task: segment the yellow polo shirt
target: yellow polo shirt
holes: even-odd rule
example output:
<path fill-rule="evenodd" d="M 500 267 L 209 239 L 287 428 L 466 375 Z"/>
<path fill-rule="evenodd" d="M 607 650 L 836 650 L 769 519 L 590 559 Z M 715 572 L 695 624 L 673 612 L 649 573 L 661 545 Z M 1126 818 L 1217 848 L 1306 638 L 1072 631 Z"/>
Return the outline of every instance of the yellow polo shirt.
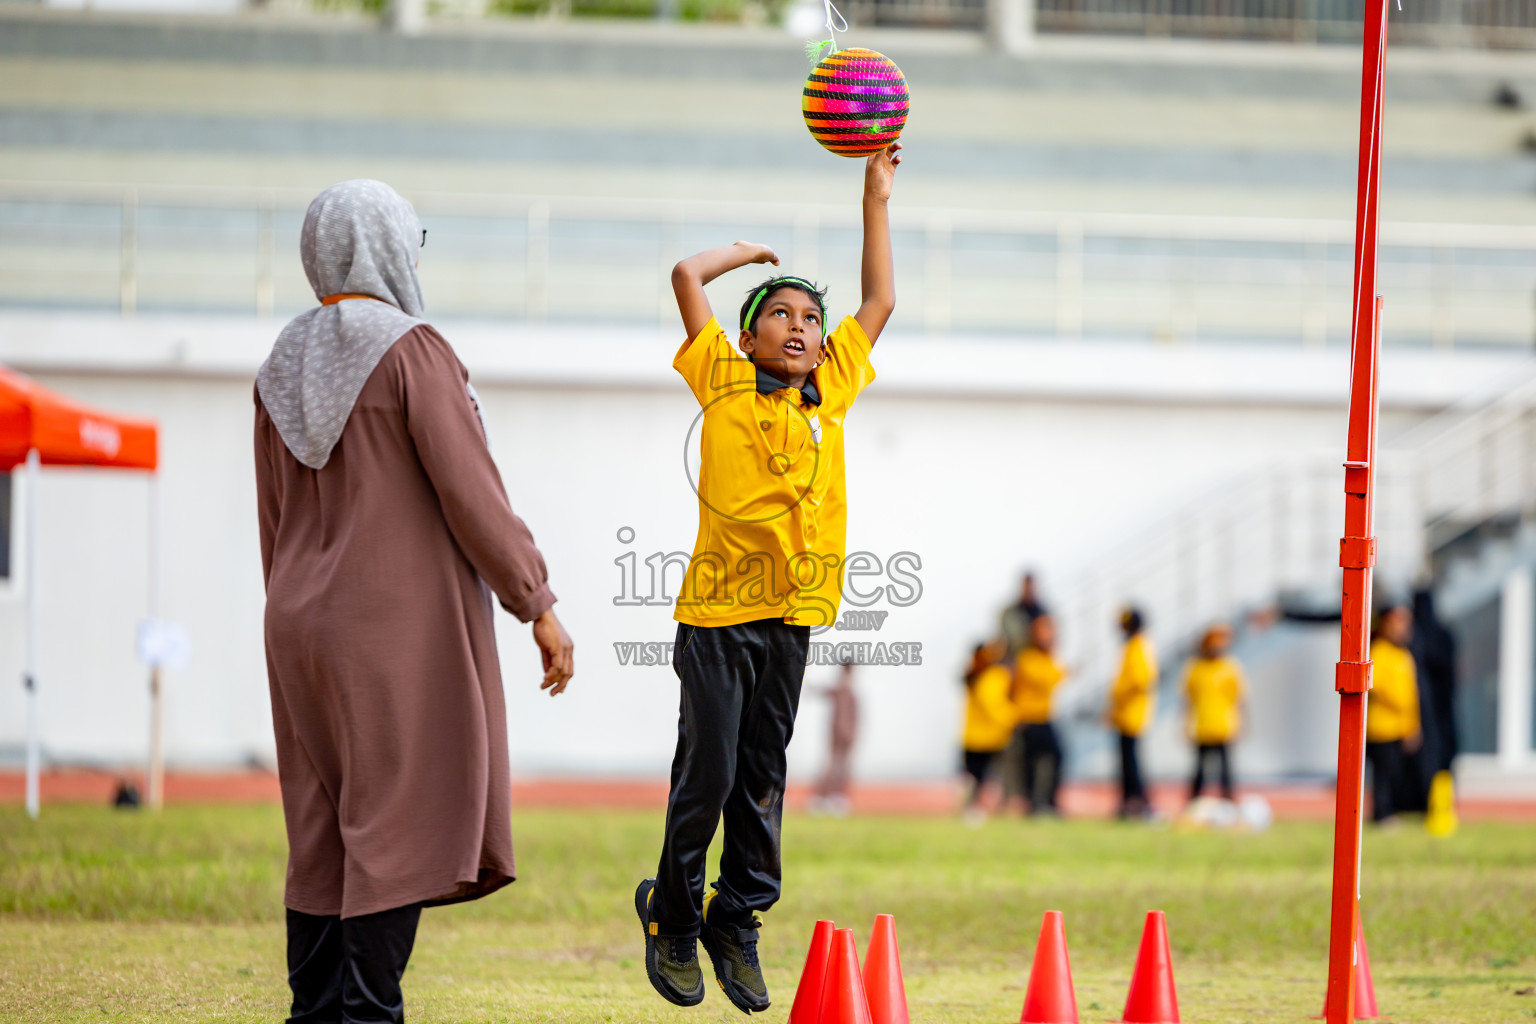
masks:
<path fill-rule="evenodd" d="M 675 620 L 697 626 L 722 626 L 769 618 L 800 625 L 830 626 L 836 619 L 841 593 L 846 524 L 843 420 L 857 396 L 876 377 L 869 360 L 872 344 L 855 319 L 849 316 L 825 338 L 822 363 L 810 376 L 821 401 L 816 405 L 794 387 L 759 393 L 757 367 L 736 349 L 714 318 L 679 350 L 672 364 L 687 382 L 703 410 L 697 424 L 701 457 L 695 489 L 699 499 L 699 526 L 695 547 L 677 600 Z"/>
<path fill-rule="evenodd" d="M 1217 658 L 1197 658 L 1189 663 L 1185 685 L 1190 707 L 1190 729 L 1197 744 L 1224 744 L 1236 739 L 1241 726 L 1239 705 L 1245 693 L 1245 685 L 1240 664 L 1233 658 L 1224 656 Z"/>
<path fill-rule="evenodd" d="M 1006 747 L 1015 729 L 1015 711 L 1010 699 L 1011 674 L 1005 665 L 995 664 L 982 670 L 967 688 L 967 698 L 962 742 L 964 751 L 977 752 L 997 752 Z"/>
<path fill-rule="evenodd" d="M 1411 652 L 1383 638 L 1377 638 L 1370 646 L 1369 657 L 1373 663 L 1372 686 L 1367 699 L 1366 739 L 1370 742 L 1384 742 L 1404 739 L 1417 733 L 1420 727 L 1420 717 L 1415 663 Z"/>
<path fill-rule="evenodd" d="M 1066 670 L 1047 652 L 1033 646 L 1024 648 L 1017 660 L 1012 695 L 1015 712 L 1019 724 L 1039 724 L 1048 722 L 1051 718 L 1053 692 L 1066 676 Z"/>
<path fill-rule="evenodd" d="M 1158 668 L 1151 642 L 1145 635 L 1139 633 L 1128 640 L 1124 647 L 1121 666 L 1111 692 L 1111 719 L 1114 726 L 1123 736 L 1139 736 L 1144 730 L 1150 716 L 1154 685 L 1158 676 Z"/>

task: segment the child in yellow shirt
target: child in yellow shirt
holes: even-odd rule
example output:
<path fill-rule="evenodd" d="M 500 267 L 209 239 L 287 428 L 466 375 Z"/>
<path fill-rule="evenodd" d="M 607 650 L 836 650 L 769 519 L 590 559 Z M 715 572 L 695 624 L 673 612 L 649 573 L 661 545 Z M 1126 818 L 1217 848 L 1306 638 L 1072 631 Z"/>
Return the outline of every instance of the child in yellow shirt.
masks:
<path fill-rule="evenodd" d="M 1391 820 L 1396 814 L 1399 793 L 1406 784 L 1404 753 L 1418 747 L 1420 724 L 1416 666 L 1408 647 L 1412 634 L 1412 613 L 1407 606 L 1393 605 L 1379 613 L 1369 656 L 1373 663 L 1372 686 L 1367 698 L 1366 755 L 1372 767 L 1373 785 L 1372 820 L 1378 824 Z"/>
<path fill-rule="evenodd" d="M 1207 630 L 1201 641 L 1199 657 L 1190 662 L 1186 673 L 1185 688 L 1189 711 L 1188 734 L 1196 746 L 1196 765 L 1191 787 L 1191 800 L 1198 798 L 1204 790 L 1206 762 L 1211 758 L 1216 759 L 1222 796 L 1229 801 L 1235 799 L 1229 748 L 1241 731 L 1242 707 L 1245 697 L 1245 682 L 1239 662 L 1227 655 L 1232 639 L 1232 630 L 1224 624 L 1217 624 Z"/>
<path fill-rule="evenodd" d="M 1007 745 L 1014 731 L 1015 713 L 1010 698 L 1012 675 L 1005 663 L 1006 641 L 998 638 L 974 648 L 972 666 L 965 676 L 966 704 L 962 743 L 963 769 L 972 781 L 963 811 L 968 821 L 980 820 L 979 798 L 987 776 L 996 757 Z"/>
<path fill-rule="evenodd" d="M 1051 722 L 1053 693 L 1068 674 L 1054 657 L 1055 638 L 1054 619 L 1048 614 L 1041 614 L 1031 623 L 1028 643 L 1018 656 L 1013 681 L 1012 700 L 1023 742 L 1022 787 L 1029 814 L 1058 814 L 1057 797 L 1061 777 L 1062 753 L 1056 732 Z"/>
<path fill-rule="evenodd" d="M 676 264 L 671 282 L 687 336 L 672 361 L 700 405 L 697 540 L 677 600 L 673 667 L 680 680 L 680 716 L 657 876 L 640 881 L 633 901 L 644 934 L 646 976 L 663 999 L 687 1007 L 702 1002 L 706 989 L 696 947 L 702 942 L 724 995 L 743 1013 L 761 1013 L 772 1005 L 757 953 L 760 918 L 781 894 L 781 824 L 787 748 L 798 708 L 812 629 L 834 623 L 841 594 L 847 511 L 844 465 L 844 419 L 874 374 L 870 352 L 895 308 L 895 281 L 888 207 L 901 147 L 896 142 L 864 163 L 862 299 L 857 311 L 832 328 L 826 322 L 825 290 L 800 277 L 776 275 L 749 292 L 741 308 L 735 345 L 713 311 L 704 286 L 732 269 L 780 260 L 767 245 L 741 242 L 695 254 Z M 707 850 L 724 822 L 719 873 L 706 894 Z"/>
<path fill-rule="evenodd" d="M 1118 733 L 1122 792 L 1118 813 L 1120 819 L 1149 816 L 1150 808 L 1139 767 L 1137 741 L 1151 720 L 1153 697 L 1158 675 L 1158 667 L 1150 639 L 1145 634 L 1143 617 L 1137 609 L 1128 607 L 1122 611 L 1119 624 L 1125 639 L 1120 668 L 1111 691 L 1107 720 Z"/>

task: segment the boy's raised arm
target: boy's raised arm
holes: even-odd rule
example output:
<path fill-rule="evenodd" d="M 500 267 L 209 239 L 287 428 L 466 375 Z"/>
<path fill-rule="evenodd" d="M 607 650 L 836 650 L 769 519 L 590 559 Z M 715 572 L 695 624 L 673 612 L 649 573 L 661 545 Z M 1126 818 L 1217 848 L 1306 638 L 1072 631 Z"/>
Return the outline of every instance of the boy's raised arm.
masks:
<path fill-rule="evenodd" d="M 681 316 L 689 339 L 696 337 L 714 316 L 703 286 L 727 272 L 752 263 L 766 263 L 779 264 L 779 259 L 770 247 L 756 243 L 740 241 L 733 244 L 698 253 L 679 262 L 672 271 L 671 280 Z"/>
<path fill-rule="evenodd" d="M 897 142 L 867 158 L 863 200 L 863 249 L 861 269 L 862 301 L 855 318 L 873 345 L 894 310 L 896 300 L 888 207 L 896 168 L 901 161 L 901 144 Z"/>

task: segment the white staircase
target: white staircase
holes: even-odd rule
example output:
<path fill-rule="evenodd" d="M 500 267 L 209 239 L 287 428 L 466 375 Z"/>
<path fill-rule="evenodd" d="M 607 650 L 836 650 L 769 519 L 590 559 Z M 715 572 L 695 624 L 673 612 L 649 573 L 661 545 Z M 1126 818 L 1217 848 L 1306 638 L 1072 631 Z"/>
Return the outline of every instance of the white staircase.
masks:
<path fill-rule="evenodd" d="M 1095 557 L 1065 580 L 1057 606 L 1065 658 L 1079 681 L 1070 698 L 1085 719 L 1101 705 L 1119 653 L 1118 609 L 1129 601 L 1144 610 L 1163 660 L 1166 687 L 1202 629 L 1216 620 L 1236 623 L 1287 598 L 1336 610 L 1339 590 L 1338 541 L 1343 529 L 1343 435 L 1336 450 L 1301 456 L 1239 472 Z M 1401 590 L 1428 572 L 1431 552 L 1477 524 L 1499 517 L 1530 518 L 1536 510 L 1536 362 L 1534 358 L 1491 394 L 1474 395 L 1379 447 L 1374 528 L 1378 541 L 1377 585 Z"/>

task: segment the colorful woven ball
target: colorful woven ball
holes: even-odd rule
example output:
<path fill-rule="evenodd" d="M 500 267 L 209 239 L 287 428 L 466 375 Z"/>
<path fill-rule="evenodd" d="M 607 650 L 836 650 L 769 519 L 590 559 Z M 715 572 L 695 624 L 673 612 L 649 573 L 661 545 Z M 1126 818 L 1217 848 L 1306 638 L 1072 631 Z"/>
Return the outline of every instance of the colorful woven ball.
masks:
<path fill-rule="evenodd" d="M 863 157 L 887 147 L 899 137 L 910 109 L 907 82 L 896 64 L 880 53 L 861 48 L 836 51 L 819 62 L 807 79 L 803 94 L 802 108 L 806 124 L 816 141 L 831 152 L 850 157 Z"/>

